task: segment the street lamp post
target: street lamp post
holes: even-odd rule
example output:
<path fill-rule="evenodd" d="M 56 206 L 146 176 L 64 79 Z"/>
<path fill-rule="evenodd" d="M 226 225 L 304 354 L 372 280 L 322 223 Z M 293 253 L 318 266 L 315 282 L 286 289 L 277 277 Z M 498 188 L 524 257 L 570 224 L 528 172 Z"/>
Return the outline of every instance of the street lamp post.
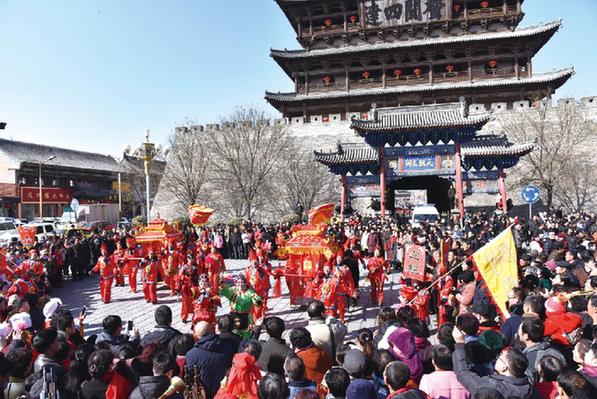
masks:
<path fill-rule="evenodd" d="M 38 177 L 39 189 L 39 205 L 40 221 L 43 217 L 43 204 L 42 183 L 42 165 L 45 161 L 39 161 Z M 53 155 L 49 157 L 48 157 L 45 162 L 49 162 L 57 157 Z"/>
<path fill-rule="evenodd" d="M 147 221 L 149 222 L 151 218 L 150 209 L 150 177 L 152 162 L 155 157 L 155 144 L 149 142 L 149 137 L 150 131 L 146 129 L 145 134 L 145 142 L 143 142 L 143 146 L 144 150 L 143 156 L 145 172 L 146 184 L 146 211 Z"/>

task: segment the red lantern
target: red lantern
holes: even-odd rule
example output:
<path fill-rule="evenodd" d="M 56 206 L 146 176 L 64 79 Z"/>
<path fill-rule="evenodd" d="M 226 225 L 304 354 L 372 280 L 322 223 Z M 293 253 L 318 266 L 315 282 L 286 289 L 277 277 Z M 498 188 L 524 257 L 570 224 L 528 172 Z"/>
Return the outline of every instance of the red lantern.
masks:
<path fill-rule="evenodd" d="M 455 68 L 454 65 L 450 64 L 449 63 L 446 67 L 446 69 L 449 73 L 453 72 Z"/>
<path fill-rule="evenodd" d="M 371 76 L 370 75 L 369 71 L 364 71 L 361 76 L 362 76 L 363 79 L 367 79 Z"/>
<path fill-rule="evenodd" d="M 322 118 L 322 122 L 325 123 L 329 123 L 329 116 L 325 116 Z"/>
<path fill-rule="evenodd" d="M 420 77 L 422 74 L 422 70 L 421 68 L 417 68 L 413 71 L 415 75 L 415 76 Z"/>
<path fill-rule="evenodd" d="M 322 80 L 325 84 L 332 84 L 330 83 L 334 82 L 334 78 L 331 76 L 327 75 L 323 77 Z"/>
<path fill-rule="evenodd" d="M 209 217 L 213 214 L 214 210 L 205 206 L 193 205 L 188 208 L 190 222 L 195 226 L 202 226 L 207 224 Z"/>
<path fill-rule="evenodd" d="M 454 4 L 453 6 L 453 10 L 455 13 L 459 13 L 459 12 L 461 8 L 462 7 L 458 4 Z"/>
<path fill-rule="evenodd" d="M 493 69 L 495 69 L 496 68 L 498 64 L 496 60 L 493 60 L 489 61 L 488 65 Z"/>
<path fill-rule="evenodd" d="M 403 72 L 399 69 L 395 69 L 394 72 L 393 72 L 396 77 L 399 77 L 402 73 Z"/>
<path fill-rule="evenodd" d="M 350 22 L 352 23 L 356 23 L 358 19 L 357 16 L 353 15 L 349 17 Z"/>
<path fill-rule="evenodd" d="M 480 4 L 483 9 L 484 9 L 488 8 L 490 4 L 489 1 L 482 1 Z"/>
<path fill-rule="evenodd" d="M 333 22 L 332 19 L 328 19 L 330 18 L 324 20 L 324 24 L 328 27 L 330 27 L 331 26 Z"/>

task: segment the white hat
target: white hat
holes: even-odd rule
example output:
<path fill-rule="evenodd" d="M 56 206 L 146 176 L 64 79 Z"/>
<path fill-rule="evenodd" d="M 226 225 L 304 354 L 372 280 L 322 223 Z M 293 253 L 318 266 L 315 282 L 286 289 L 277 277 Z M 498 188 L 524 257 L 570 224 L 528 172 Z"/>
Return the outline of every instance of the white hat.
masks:
<path fill-rule="evenodd" d="M 11 324 L 13 330 L 22 330 L 26 329 L 31 328 L 32 324 L 30 314 L 25 312 L 21 312 L 14 315 L 8 320 Z"/>
<path fill-rule="evenodd" d="M 62 302 L 60 298 L 51 298 L 46 304 L 43 309 L 43 313 L 46 318 L 51 318 L 56 312 L 62 304 Z"/>
<path fill-rule="evenodd" d="M 19 296 L 16 294 L 12 294 L 14 295 L 9 296 L 7 303 L 8 306 L 12 306 L 20 300 Z"/>
<path fill-rule="evenodd" d="M 0 336 L 6 338 L 13 332 L 11 325 L 7 322 L 2 322 L 4 323 L 0 323 Z"/>

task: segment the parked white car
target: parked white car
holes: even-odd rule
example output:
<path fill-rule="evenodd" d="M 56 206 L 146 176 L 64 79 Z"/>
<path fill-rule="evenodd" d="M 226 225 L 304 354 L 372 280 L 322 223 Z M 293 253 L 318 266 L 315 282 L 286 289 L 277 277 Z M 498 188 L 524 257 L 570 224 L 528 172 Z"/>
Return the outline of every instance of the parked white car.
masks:
<path fill-rule="evenodd" d="M 51 223 L 46 222 L 42 222 L 40 223 L 30 223 L 26 226 L 35 226 L 37 229 L 36 235 L 38 242 L 44 241 L 50 237 L 56 235 L 55 226 Z"/>
<path fill-rule="evenodd" d="M 438 210 L 432 205 L 422 205 L 420 206 L 415 206 L 413 209 L 411 219 L 411 226 L 415 227 L 419 227 L 423 223 L 434 224 L 439 222 L 440 216 Z"/>
<path fill-rule="evenodd" d="M 9 219 L 13 218 L 2 218 L 0 221 L 0 246 L 6 246 L 12 242 L 19 239 L 19 235 L 18 232 L 17 227 L 13 221 Z"/>

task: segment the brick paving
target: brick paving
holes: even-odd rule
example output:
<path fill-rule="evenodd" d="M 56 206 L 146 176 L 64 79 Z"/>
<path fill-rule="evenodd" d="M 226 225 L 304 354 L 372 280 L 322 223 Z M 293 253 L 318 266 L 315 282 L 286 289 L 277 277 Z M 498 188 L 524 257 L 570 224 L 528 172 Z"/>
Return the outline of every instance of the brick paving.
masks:
<path fill-rule="evenodd" d="M 59 297 L 63 300 L 64 305 L 72 311 L 74 315 L 78 315 L 83 306 L 87 306 L 86 327 L 86 335 L 96 334 L 101 331 L 101 323 L 104 317 L 111 314 L 118 314 L 124 321 L 133 320 L 135 326 L 139 328 L 142 335 L 154 326 L 153 314 L 157 305 L 166 304 L 172 308 L 174 316 L 173 326 L 184 333 L 190 332 L 190 323 L 183 324 L 180 317 L 180 301 L 174 296 L 170 295 L 170 290 L 165 286 L 158 290 L 158 304 L 154 305 L 144 302 L 142 291 L 142 284 L 138 281 L 138 290 L 136 294 L 131 293 L 128 286 L 112 288 L 112 301 L 108 304 L 103 304 L 100 299 L 99 288 L 99 278 L 95 275 L 87 277 L 81 281 L 66 281 L 61 288 L 55 289 L 52 295 Z M 369 283 L 363 275 L 367 274 L 361 269 L 360 297 L 358 306 L 347 312 L 348 331 L 352 333 L 346 338 L 352 339 L 360 328 L 373 328 L 376 324 L 376 317 L 380 307 L 371 305 Z M 287 329 L 307 325 L 307 316 L 304 308 L 290 305 L 287 289 L 283 279 L 281 297 L 270 299 L 268 303 L 269 309 L 267 315 L 280 317 L 285 320 Z M 385 293 L 384 305 L 389 306 L 398 302 L 399 284 L 399 274 L 393 273 L 386 282 L 384 287 Z M 235 274 L 248 266 L 248 260 L 226 260 L 228 273 Z M 223 298 L 223 306 L 218 310 L 218 315 L 229 312 L 229 302 Z"/>

